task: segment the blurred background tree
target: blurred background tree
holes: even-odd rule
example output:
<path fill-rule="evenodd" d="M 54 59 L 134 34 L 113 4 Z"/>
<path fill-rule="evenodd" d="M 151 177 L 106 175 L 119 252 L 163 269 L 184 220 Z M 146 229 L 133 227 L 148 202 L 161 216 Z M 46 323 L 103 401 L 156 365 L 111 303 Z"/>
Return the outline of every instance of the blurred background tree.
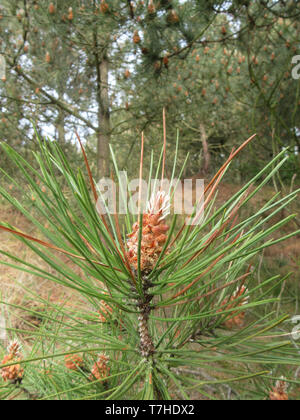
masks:
<path fill-rule="evenodd" d="M 5 57 L 7 68 L 6 75 L 0 83 L 1 117 L 1 140 L 9 142 L 26 153 L 34 147 L 31 120 L 35 123 L 38 131 L 58 140 L 76 160 L 77 150 L 74 146 L 75 129 L 86 140 L 88 150 L 94 155 L 94 171 L 100 175 L 109 174 L 109 142 L 114 143 L 121 168 L 135 172 L 140 133 L 144 129 L 146 136 L 146 146 L 159 147 L 161 139 L 161 108 L 166 107 L 168 119 L 169 147 L 173 147 L 180 128 L 179 160 L 183 161 L 187 152 L 192 153 L 187 175 L 207 176 L 232 148 L 250 134 L 257 132 L 259 136 L 247 157 L 237 160 L 235 173 L 238 178 L 250 176 L 284 146 L 290 146 L 290 161 L 281 177 L 288 181 L 299 172 L 299 81 L 292 79 L 292 58 L 298 52 L 300 4 L 293 1 L 243 1 L 163 0 L 134 1 L 98 0 L 88 1 L 66 0 L 55 1 L 41 0 L 0 0 L 1 54 Z"/>

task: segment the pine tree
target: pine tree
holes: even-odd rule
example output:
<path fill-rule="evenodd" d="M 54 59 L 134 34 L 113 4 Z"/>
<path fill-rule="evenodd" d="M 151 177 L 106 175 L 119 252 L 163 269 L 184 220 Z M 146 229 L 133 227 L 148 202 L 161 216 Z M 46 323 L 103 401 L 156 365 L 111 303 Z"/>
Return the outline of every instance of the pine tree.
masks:
<path fill-rule="evenodd" d="M 94 139 L 97 150 L 96 165 L 102 175 L 109 172 L 109 143 L 116 143 L 123 153 L 121 165 L 128 163 L 128 157 L 136 148 L 136 133 L 144 129 L 152 145 L 157 137 L 156 123 L 160 118 L 162 108 L 166 107 L 170 132 L 181 126 L 183 139 L 180 155 L 183 161 L 187 150 L 192 150 L 195 155 L 192 169 L 194 173 L 207 168 L 210 155 L 212 167 L 219 162 L 221 154 L 227 153 L 248 133 L 257 132 L 261 134 L 259 154 L 262 166 L 270 153 L 273 154 L 283 146 L 281 138 L 287 138 L 286 144 L 300 147 L 297 133 L 299 101 L 297 97 L 296 82 L 291 79 L 291 58 L 295 54 L 299 35 L 299 25 L 295 17 L 299 7 L 298 3 L 266 6 L 260 2 L 232 2 L 230 6 L 224 1 L 121 1 L 93 1 L 79 5 L 74 1 L 39 1 L 3 0 L 0 23 L 2 38 L 0 52 L 5 55 L 7 63 L 7 81 L 0 81 L 3 114 L 0 122 L 5 138 L 15 138 L 20 145 L 34 147 L 31 141 L 32 129 L 28 122 L 31 118 L 41 131 L 47 125 L 51 134 L 55 132 L 61 143 L 69 142 L 77 129 L 86 139 Z M 253 163 L 257 152 L 253 150 Z"/>

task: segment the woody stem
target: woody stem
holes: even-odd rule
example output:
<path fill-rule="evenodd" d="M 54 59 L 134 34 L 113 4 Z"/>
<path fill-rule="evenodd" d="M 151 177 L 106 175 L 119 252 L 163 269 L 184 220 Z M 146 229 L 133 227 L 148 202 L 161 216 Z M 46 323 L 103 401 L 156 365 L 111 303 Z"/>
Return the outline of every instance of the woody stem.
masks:
<path fill-rule="evenodd" d="M 140 346 L 140 350 L 143 357 L 148 358 L 155 353 L 155 349 L 151 335 L 149 329 L 149 325 L 148 323 L 151 310 L 151 302 L 154 296 L 148 293 L 148 289 L 152 286 L 148 279 L 146 275 L 142 276 L 143 286 L 143 297 L 137 299 L 137 305 L 139 309 L 140 313 L 138 317 L 139 324 Z"/>

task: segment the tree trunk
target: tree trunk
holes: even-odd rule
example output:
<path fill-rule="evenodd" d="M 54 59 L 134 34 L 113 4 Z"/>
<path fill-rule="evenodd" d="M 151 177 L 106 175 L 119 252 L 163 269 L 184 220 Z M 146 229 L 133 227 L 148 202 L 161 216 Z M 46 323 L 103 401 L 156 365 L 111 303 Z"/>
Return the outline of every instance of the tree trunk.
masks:
<path fill-rule="evenodd" d="M 98 124 L 99 130 L 97 134 L 97 173 L 98 177 L 102 177 L 109 176 L 109 165 L 110 155 L 109 151 L 110 131 L 110 120 L 109 99 L 108 82 L 109 64 L 106 56 L 104 55 L 98 64 Z"/>
<path fill-rule="evenodd" d="M 209 171 L 211 158 L 208 146 L 208 142 L 207 141 L 208 139 L 206 131 L 204 126 L 201 122 L 199 129 L 200 127 L 201 138 L 203 150 L 203 166 L 201 169 L 202 174 L 203 172 L 204 177 L 207 177 L 208 171 Z"/>
<path fill-rule="evenodd" d="M 64 148 L 65 144 L 65 116 L 64 111 L 60 110 L 59 111 L 58 117 L 56 121 L 57 134 L 57 138 L 60 145 L 60 146 Z"/>

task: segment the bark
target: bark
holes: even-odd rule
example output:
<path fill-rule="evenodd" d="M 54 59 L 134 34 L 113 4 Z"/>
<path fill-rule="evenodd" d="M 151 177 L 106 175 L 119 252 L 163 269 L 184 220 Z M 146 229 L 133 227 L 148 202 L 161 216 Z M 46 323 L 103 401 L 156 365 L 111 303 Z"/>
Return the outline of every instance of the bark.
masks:
<path fill-rule="evenodd" d="M 203 150 L 203 166 L 201 170 L 204 176 L 208 174 L 209 171 L 211 158 L 208 145 L 208 137 L 204 126 L 201 122 L 199 129 L 200 127 L 201 139 Z"/>
<path fill-rule="evenodd" d="M 97 27 L 96 27 L 93 34 L 94 53 L 97 77 L 97 91 L 98 113 L 97 145 L 97 178 L 110 176 L 109 170 L 110 152 L 109 153 L 110 130 L 110 113 L 109 90 L 109 63 L 107 53 L 107 46 L 108 40 L 99 33 Z M 94 8 L 96 4 L 94 0 Z"/>
<path fill-rule="evenodd" d="M 65 115 L 63 111 L 61 110 L 59 110 L 59 112 L 58 117 L 56 121 L 57 135 L 58 141 L 61 146 L 64 147 L 65 143 Z"/>
<path fill-rule="evenodd" d="M 97 160 L 98 176 L 109 176 L 109 165 L 110 155 L 109 151 L 110 133 L 110 121 L 109 98 L 108 83 L 109 65 L 107 57 L 103 56 L 101 60 L 98 60 L 98 123 L 99 129 L 97 135 Z"/>
<path fill-rule="evenodd" d="M 136 300 L 136 304 L 138 308 L 139 312 L 138 321 L 138 329 L 140 337 L 140 352 L 142 356 L 148 359 L 153 356 L 155 352 L 155 348 L 151 334 L 149 328 L 149 318 L 151 311 L 151 302 L 154 296 L 147 291 L 154 285 L 148 280 L 148 276 L 144 273 L 142 273 L 142 287 L 143 295 L 141 298 L 137 293 L 136 287 L 132 282 L 131 285 L 132 292 Z M 134 268 L 132 272 L 135 272 Z"/>

